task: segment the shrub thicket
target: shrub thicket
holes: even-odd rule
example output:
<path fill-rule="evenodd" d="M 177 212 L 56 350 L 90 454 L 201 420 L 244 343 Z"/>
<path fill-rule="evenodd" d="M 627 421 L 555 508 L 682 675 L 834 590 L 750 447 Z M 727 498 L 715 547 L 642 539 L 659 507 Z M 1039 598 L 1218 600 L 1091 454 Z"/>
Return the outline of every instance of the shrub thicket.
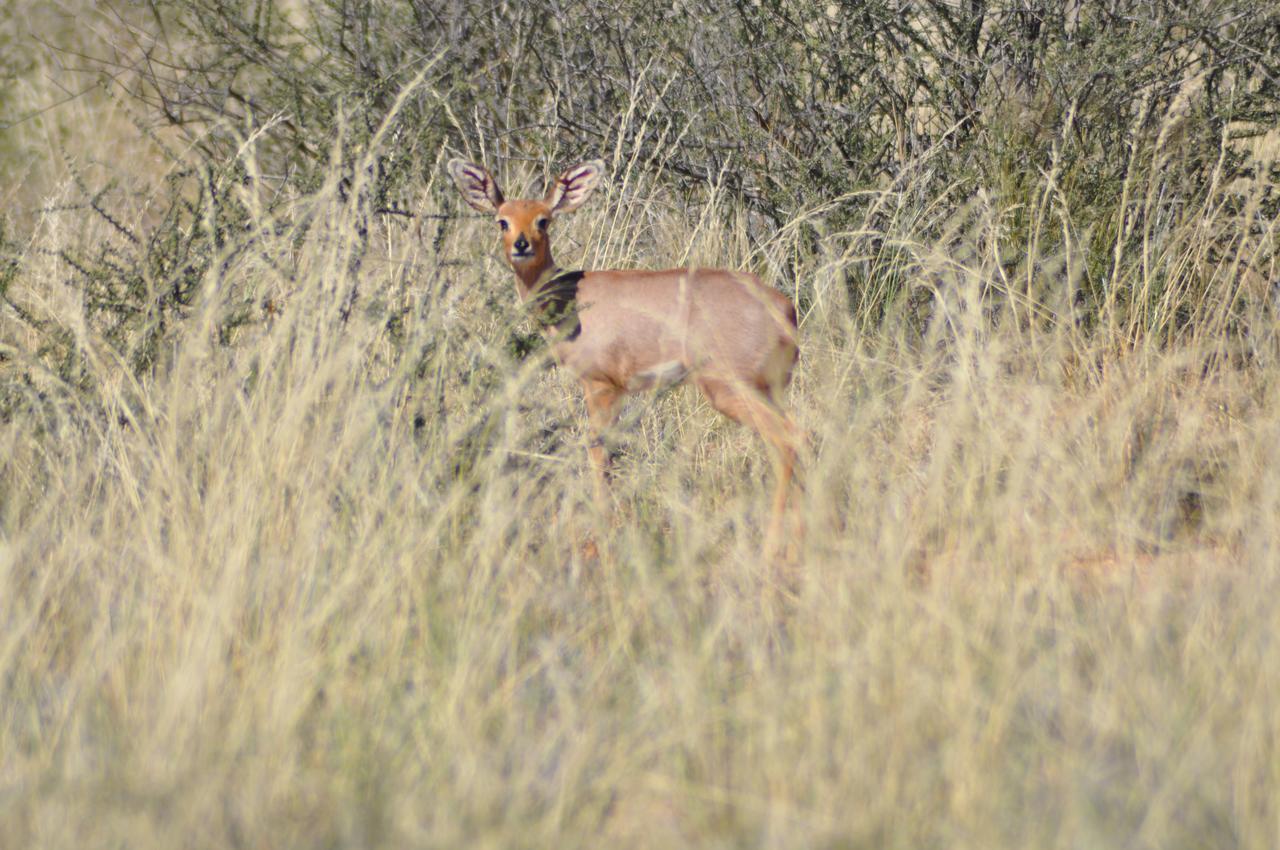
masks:
<path fill-rule="evenodd" d="M 141 74 L 136 92 L 171 122 L 194 127 L 257 126 L 272 118 L 277 172 L 304 183 L 328 166 L 334 125 L 347 115 L 357 141 L 380 125 L 405 83 L 425 69 L 431 85 L 401 110 L 394 143 L 380 154 L 380 184 L 393 190 L 434 164 L 441 143 L 489 156 L 569 157 L 619 149 L 646 151 L 674 179 L 704 184 L 722 179 L 779 224 L 798 208 L 887 182 L 924 163 L 933 180 L 916 184 L 924 192 L 959 181 L 975 186 L 1027 189 L 1044 170 L 1059 168 L 1061 190 L 1081 206 L 1112 206 L 1134 166 L 1151 159 L 1172 132 L 1178 139 L 1176 161 L 1167 162 L 1167 204 L 1186 203 L 1216 165 L 1226 137 L 1273 125 L 1280 112 L 1280 11 L 1258 0 L 1118 0 L 1104 4 L 1045 2 L 818 2 L 814 0 L 705 0 L 666 7 L 644 2 L 523 2 L 414 0 L 386 3 L 171 0 L 158 6 L 197 47 L 172 69 Z M 211 157 L 225 157 L 239 141 L 217 132 L 200 138 Z M 619 122 L 618 113 L 639 106 L 648 120 Z"/>
<path fill-rule="evenodd" d="M 1002 255 L 1014 271 L 1031 256 L 1064 250 L 1076 253 L 1076 320 L 1097 321 L 1109 309 L 1134 333 L 1184 331 L 1198 311 L 1166 304 L 1169 291 L 1200 301 L 1215 283 L 1211 270 L 1242 250 L 1234 232 L 1207 248 L 1204 266 L 1179 266 L 1176 279 L 1152 280 L 1135 257 L 1198 218 L 1208 205 L 1234 204 L 1247 217 L 1250 263 L 1264 267 L 1272 258 L 1265 226 L 1280 202 L 1271 190 L 1243 200 L 1221 194 L 1234 179 L 1275 180 L 1276 162 L 1252 156 L 1249 141 L 1280 119 L 1280 10 L 1263 0 L 1118 0 L 1104 4 L 1037 2 L 818 2 L 814 0 L 705 1 L 665 7 L 643 2 L 420 0 L 384 3 L 168 0 L 156 4 L 151 31 L 118 54 L 133 59 L 133 74 L 116 76 L 154 118 L 182 129 L 202 159 L 198 172 L 230 175 L 221 186 L 206 179 L 199 189 L 215 199 L 238 181 L 265 180 L 280 206 L 317 189 L 336 162 L 349 184 L 361 162 L 360 233 L 373 213 L 406 214 L 404 199 L 433 179 L 445 148 L 493 161 L 532 160 L 547 168 L 577 157 L 612 152 L 617 172 L 645 172 L 672 189 L 718 185 L 751 209 L 765 230 L 785 226 L 799 211 L 827 207 L 813 234 L 855 230 L 853 250 L 883 256 L 888 222 L 903 218 L 902 209 L 885 211 L 885 190 L 925 234 L 941 235 L 958 200 L 985 192 L 1004 213 Z M 118 258 L 103 258 L 83 277 L 117 294 L 117 312 L 153 315 L 187 298 L 187 283 L 225 248 L 227 214 L 219 204 L 197 208 L 184 199 L 123 273 Z M 875 317 L 903 290 L 892 261 L 851 267 L 846 283 L 858 308 Z M 260 173 L 243 174 L 236 157 L 252 137 Z M 189 262 L 192 237 L 207 240 L 200 269 Z M 116 279 L 158 274 L 163 278 L 141 288 Z"/>

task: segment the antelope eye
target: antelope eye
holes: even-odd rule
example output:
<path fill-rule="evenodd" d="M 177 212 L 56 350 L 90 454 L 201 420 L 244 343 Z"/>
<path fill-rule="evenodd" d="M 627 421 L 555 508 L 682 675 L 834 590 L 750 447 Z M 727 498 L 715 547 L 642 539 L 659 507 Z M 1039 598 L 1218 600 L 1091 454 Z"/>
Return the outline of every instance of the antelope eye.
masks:
<path fill-rule="evenodd" d="M 501 230 L 505 232 L 509 229 L 509 225 L 508 221 L 504 219 L 500 219 L 498 223 L 499 223 Z"/>
<path fill-rule="evenodd" d="M 549 221 L 547 218 L 539 218 L 536 223 L 539 230 L 545 231 L 548 227 Z"/>

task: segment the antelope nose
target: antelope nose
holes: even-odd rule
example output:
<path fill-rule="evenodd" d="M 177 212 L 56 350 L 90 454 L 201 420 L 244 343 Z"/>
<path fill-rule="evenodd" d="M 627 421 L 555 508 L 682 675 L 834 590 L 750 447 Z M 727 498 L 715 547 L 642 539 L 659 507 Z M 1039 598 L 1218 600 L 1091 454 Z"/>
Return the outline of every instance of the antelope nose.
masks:
<path fill-rule="evenodd" d="M 523 234 L 518 236 L 513 245 L 514 250 L 519 253 L 523 253 L 527 251 L 530 246 L 528 241 Z"/>

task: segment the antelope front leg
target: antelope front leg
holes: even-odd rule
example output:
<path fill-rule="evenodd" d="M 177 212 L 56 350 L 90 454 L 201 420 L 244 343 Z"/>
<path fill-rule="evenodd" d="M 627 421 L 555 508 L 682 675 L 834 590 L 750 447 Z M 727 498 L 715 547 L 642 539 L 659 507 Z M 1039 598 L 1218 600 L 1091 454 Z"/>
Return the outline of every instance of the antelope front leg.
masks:
<path fill-rule="evenodd" d="M 596 500 L 599 505 L 606 505 L 609 493 L 609 457 L 604 444 L 604 432 L 615 420 L 617 413 L 617 404 L 621 396 L 621 391 L 615 386 L 606 382 L 582 380 L 588 416 L 590 439 L 588 451 L 593 469 Z"/>

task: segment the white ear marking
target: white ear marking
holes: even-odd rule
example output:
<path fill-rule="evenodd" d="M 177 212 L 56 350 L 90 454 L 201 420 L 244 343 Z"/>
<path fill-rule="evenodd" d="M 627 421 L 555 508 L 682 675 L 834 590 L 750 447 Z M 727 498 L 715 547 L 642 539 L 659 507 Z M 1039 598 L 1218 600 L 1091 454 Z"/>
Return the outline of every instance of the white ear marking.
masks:
<path fill-rule="evenodd" d="M 465 202 L 478 211 L 489 213 L 495 213 L 497 209 L 504 201 L 504 197 L 496 182 L 485 168 L 459 158 L 450 159 L 446 166 Z"/>

